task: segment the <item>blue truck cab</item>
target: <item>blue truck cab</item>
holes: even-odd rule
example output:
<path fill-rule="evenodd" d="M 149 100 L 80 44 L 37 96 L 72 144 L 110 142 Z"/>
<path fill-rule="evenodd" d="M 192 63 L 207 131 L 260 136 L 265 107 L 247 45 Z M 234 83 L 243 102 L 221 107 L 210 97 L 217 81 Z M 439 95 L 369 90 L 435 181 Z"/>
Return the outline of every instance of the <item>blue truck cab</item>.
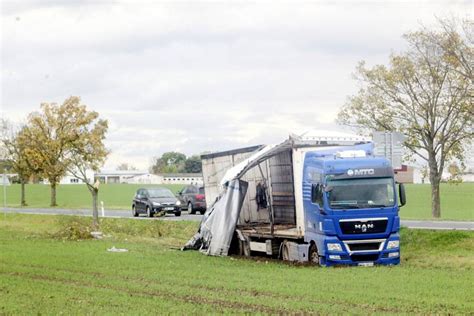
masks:
<path fill-rule="evenodd" d="M 385 158 L 373 157 L 373 143 L 368 143 L 345 148 L 343 152 L 331 148 L 306 153 L 304 158 L 302 184 L 304 217 L 305 221 L 304 242 L 309 245 L 308 257 L 315 263 L 326 266 L 341 265 L 394 265 L 400 263 L 399 231 L 400 226 L 398 195 L 402 206 L 406 202 L 403 184 L 397 193 L 393 170 L 389 161 Z"/>

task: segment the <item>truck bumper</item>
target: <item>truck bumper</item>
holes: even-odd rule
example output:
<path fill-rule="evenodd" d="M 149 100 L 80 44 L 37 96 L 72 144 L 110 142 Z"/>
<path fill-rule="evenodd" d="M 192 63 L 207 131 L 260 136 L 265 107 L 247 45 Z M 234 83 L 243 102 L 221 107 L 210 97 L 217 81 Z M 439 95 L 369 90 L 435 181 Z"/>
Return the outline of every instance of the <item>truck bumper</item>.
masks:
<path fill-rule="evenodd" d="M 399 233 L 395 233 L 384 239 L 360 240 L 351 240 L 341 241 L 336 237 L 326 238 L 324 241 L 324 252 L 321 257 L 321 265 L 328 266 L 344 265 L 359 266 L 384 265 L 396 265 L 400 263 Z M 339 244 L 340 249 L 333 249 L 338 247 L 334 244 Z M 328 244 L 332 246 L 332 250 L 328 245 Z"/>

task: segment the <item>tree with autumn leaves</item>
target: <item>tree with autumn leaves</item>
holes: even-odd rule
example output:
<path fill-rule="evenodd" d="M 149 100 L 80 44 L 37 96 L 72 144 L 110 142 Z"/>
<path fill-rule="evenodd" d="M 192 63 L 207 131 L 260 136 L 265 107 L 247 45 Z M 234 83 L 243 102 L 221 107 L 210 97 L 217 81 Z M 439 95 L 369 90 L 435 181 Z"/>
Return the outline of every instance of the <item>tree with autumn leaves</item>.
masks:
<path fill-rule="evenodd" d="M 42 103 L 41 111 L 32 113 L 28 116 L 27 122 L 19 138 L 20 142 L 25 146 L 24 155 L 33 168 L 38 171 L 38 174 L 49 182 L 51 189 L 51 206 L 56 206 L 56 189 L 60 180 L 67 172 L 84 181 L 92 196 L 92 203 L 94 226 L 98 226 L 98 194 L 99 190 L 98 183 L 94 183 L 94 179 L 87 178 L 86 170 L 98 171 L 103 164 L 109 152 L 105 147 L 104 142 L 108 127 L 107 121 L 99 118 L 99 114 L 94 111 L 89 111 L 85 105 L 81 104 L 80 98 L 74 96 L 67 99 L 60 105 L 53 103 Z"/>
<path fill-rule="evenodd" d="M 474 64 L 474 22 L 470 20 L 461 21 L 451 20 L 439 20 L 438 27 L 432 29 L 422 28 L 404 35 L 407 45 L 406 51 L 390 56 L 388 65 L 376 65 L 369 68 L 364 61 L 358 65 L 355 76 L 361 87 L 357 94 L 351 96 L 339 113 L 338 119 L 341 124 L 356 127 L 361 133 L 369 133 L 373 131 L 399 131 L 406 136 L 405 146 L 409 152 L 427 163 L 432 195 L 432 215 L 436 218 L 441 217 L 440 186 L 442 174 L 451 161 L 464 161 L 466 149 L 474 138 L 474 104 L 473 100 L 474 80 L 472 68 Z"/>

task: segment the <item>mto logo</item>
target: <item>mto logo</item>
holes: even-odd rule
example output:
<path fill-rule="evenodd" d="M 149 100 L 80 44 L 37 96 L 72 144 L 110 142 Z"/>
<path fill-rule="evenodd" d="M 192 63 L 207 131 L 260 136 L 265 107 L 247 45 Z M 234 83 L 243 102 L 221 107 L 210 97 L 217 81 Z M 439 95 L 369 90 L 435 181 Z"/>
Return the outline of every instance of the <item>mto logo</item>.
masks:
<path fill-rule="evenodd" d="M 373 169 L 350 169 L 347 171 L 347 175 L 350 176 L 360 176 L 369 175 L 373 175 L 375 174 L 375 170 Z"/>

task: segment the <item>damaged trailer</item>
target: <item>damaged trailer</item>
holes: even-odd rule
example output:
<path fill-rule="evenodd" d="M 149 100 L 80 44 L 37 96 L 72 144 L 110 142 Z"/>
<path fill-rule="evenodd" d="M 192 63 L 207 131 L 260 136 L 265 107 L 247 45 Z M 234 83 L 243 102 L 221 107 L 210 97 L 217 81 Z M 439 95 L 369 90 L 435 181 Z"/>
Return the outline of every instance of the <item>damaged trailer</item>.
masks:
<path fill-rule="evenodd" d="M 358 265 L 399 264 L 399 239 L 398 194 L 402 205 L 406 202 L 403 185 L 396 194 L 393 170 L 388 159 L 374 156 L 374 143 L 367 137 L 308 137 L 291 136 L 278 145 L 259 146 L 212 154 L 202 155 L 204 184 L 207 201 L 215 201 L 206 211 L 198 233 L 185 245 L 184 249 L 198 249 L 210 255 L 240 254 L 244 256 L 265 255 L 290 261 L 309 262 L 327 266 L 339 264 Z"/>

